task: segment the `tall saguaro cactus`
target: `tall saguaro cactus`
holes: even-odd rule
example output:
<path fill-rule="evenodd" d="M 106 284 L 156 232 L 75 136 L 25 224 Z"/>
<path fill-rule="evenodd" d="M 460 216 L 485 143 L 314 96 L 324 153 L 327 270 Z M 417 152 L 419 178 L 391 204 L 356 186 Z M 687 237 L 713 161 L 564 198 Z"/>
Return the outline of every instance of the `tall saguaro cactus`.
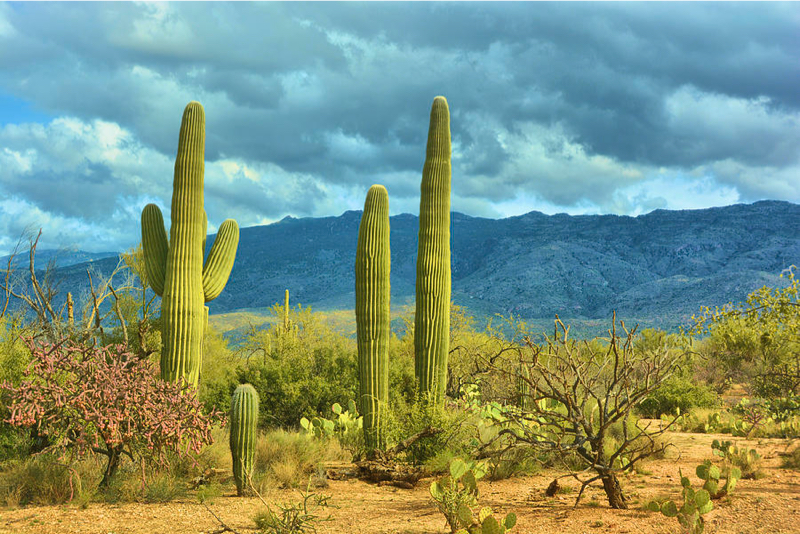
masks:
<path fill-rule="evenodd" d="M 207 226 L 203 191 L 204 169 L 205 121 L 203 106 L 197 102 L 190 102 L 185 108 L 181 124 L 174 173 L 170 236 L 168 241 L 161 211 L 155 204 L 147 204 L 142 213 L 142 241 L 148 281 L 156 294 L 162 297 L 161 309 L 163 345 L 161 355 L 161 375 L 164 380 L 176 382 L 182 377 L 196 388 L 198 383 L 202 356 L 203 334 L 207 323 L 208 309 L 204 304 L 219 295 L 226 284 L 233 266 L 239 238 L 239 229 L 236 221 L 229 219 L 222 223 L 210 252 L 204 264 L 203 258 Z"/>
<path fill-rule="evenodd" d="M 450 223 L 451 148 L 449 108 L 444 96 L 436 96 L 432 104 L 426 154 L 421 189 L 416 287 L 415 344 L 415 372 L 421 395 L 430 395 L 431 400 L 437 403 L 443 402 L 447 378 L 447 365 L 449 342 L 451 284 Z"/>
<path fill-rule="evenodd" d="M 384 449 L 386 444 L 385 412 L 388 405 L 388 350 L 390 330 L 390 237 L 388 193 L 382 185 L 373 185 L 368 191 L 360 224 L 355 262 L 357 339 L 359 379 L 359 409 L 364 418 L 363 426 L 366 446 L 370 449 Z"/>
<path fill-rule="evenodd" d="M 229 421 L 230 425 L 230 435 L 229 444 L 232 456 L 233 472 L 238 495 L 243 496 L 248 486 L 248 480 L 252 475 L 255 457 L 255 448 L 257 440 L 257 423 L 259 411 L 259 395 L 253 386 L 249 384 L 242 384 L 236 388 L 232 397 Z"/>

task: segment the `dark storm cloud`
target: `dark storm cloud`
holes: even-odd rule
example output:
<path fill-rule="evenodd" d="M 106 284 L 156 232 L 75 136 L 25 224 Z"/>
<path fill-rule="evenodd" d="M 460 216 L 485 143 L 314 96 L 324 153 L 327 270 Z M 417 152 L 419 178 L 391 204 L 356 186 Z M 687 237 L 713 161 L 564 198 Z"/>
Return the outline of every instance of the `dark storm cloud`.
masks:
<path fill-rule="evenodd" d="M 393 211 L 417 205 L 431 100 L 439 93 L 449 98 L 453 139 L 454 208 L 484 216 L 548 208 L 633 212 L 640 206 L 670 206 L 676 198 L 648 192 L 647 184 L 664 184 L 664 172 L 684 181 L 703 180 L 703 198 L 753 200 L 774 197 L 800 202 L 797 174 L 800 134 L 800 5 L 792 3 L 375 3 L 264 3 L 62 3 L 0 4 L 0 91 L 29 103 L 46 114 L 78 121 L 94 145 L 40 138 L 29 128 L 26 146 L 12 144 L 9 129 L 0 138 L 0 156 L 15 164 L 0 172 L 0 188 L 47 211 L 74 218 L 120 210 L 120 203 L 154 197 L 169 205 L 169 161 L 174 157 L 181 112 L 188 100 L 200 100 L 206 108 L 208 198 L 212 210 L 235 212 L 244 225 L 291 215 L 328 215 L 362 206 L 366 188 L 380 182 L 389 187 Z M 118 125 L 131 146 L 159 161 L 157 176 L 143 159 L 105 157 L 96 121 Z M 41 155 L 58 143 L 94 153 L 84 164 L 66 158 L 43 167 Z M 75 192 L 59 189 L 59 180 L 75 175 Z M 31 185 L 52 182 L 52 198 Z M 75 207 L 78 190 L 91 197 Z M 48 136 L 65 135 L 62 130 L 49 128 Z"/>

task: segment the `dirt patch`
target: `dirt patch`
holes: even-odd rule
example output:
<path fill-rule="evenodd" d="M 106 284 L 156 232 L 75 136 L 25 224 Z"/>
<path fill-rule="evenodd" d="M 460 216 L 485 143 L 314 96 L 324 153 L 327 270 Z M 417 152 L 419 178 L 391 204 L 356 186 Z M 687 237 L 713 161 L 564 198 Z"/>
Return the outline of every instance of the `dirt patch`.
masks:
<path fill-rule="evenodd" d="M 513 531 L 521 534 L 568 533 L 673 533 L 679 531 L 677 521 L 639 508 L 655 496 L 679 497 L 679 467 L 699 486 L 693 470 L 703 459 L 712 458 L 710 445 L 713 439 L 725 439 L 756 448 L 763 457 L 762 466 L 766 476 L 758 480 L 741 480 L 732 496 L 721 500 L 707 516 L 707 532 L 723 534 L 780 533 L 800 533 L 800 472 L 780 468 L 780 453 L 787 449 L 788 441 L 776 439 L 746 440 L 725 435 L 672 433 L 670 438 L 677 448 L 672 448 L 667 458 L 643 464 L 648 474 L 633 474 L 622 478 L 624 490 L 635 501 L 628 511 L 609 509 L 600 485 L 589 487 L 579 507 L 573 508 L 576 493 L 560 494 L 548 499 L 544 494 L 555 472 L 494 482 L 480 481 L 481 505 L 489 505 L 502 514 L 513 510 L 518 515 L 518 525 Z M 220 525 L 197 500 L 186 499 L 163 504 L 89 504 L 85 510 L 74 506 L 42 506 L 0 511 L 0 533 L 29 534 L 143 534 L 147 533 L 206 534 L 220 531 Z M 431 479 L 424 479 L 412 490 L 372 485 L 355 480 L 329 481 L 329 487 L 319 491 L 330 496 L 332 521 L 317 524 L 319 534 L 347 533 L 386 534 L 443 534 L 449 531 L 442 516 L 430 502 L 428 487 Z M 264 507 L 257 498 L 238 498 L 232 487 L 226 494 L 214 500 L 210 507 L 226 524 L 242 534 L 255 532 L 252 517 Z M 280 490 L 266 496 L 269 502 L 299 501 L 299 492 L 292 490 Z M 564 479 L 562 485 L 572 485 L 577 491 L 577 484 Z"/>

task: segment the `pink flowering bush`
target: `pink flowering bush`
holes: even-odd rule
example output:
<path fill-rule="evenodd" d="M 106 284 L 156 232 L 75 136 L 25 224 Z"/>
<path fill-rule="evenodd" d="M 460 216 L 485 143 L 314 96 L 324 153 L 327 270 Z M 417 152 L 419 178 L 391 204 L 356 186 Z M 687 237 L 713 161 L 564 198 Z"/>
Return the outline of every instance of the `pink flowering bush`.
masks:
<path fill-rule="evenodd" d="M 136 357 L 122 345 L 102 347 L 87 346 L 63 339 L 56 343 L 36 343 L 26 340 L 33 357 L 17 387 L 6 381 L 0 384 L 0 393 L 10 412 L 8 423 L 16 426 L 35 427 L 40 435 L 46 435 L 50 443 L 49 450 L 57 450 L 80 458 L 92 452 L 107 456 L 108 462 L 100 486 L 107 485 L 118 469 L 123 456 L 161 465 L 167 464 L 167 453 L 172 450 L 181 457 L 199 453 L 203 446 L 212 443 L 211 431 L 213 424 L 224 422 L 223 413 L 215 409 L 204 415 L 194 387 L 162 381 L 150 360 Z"/>

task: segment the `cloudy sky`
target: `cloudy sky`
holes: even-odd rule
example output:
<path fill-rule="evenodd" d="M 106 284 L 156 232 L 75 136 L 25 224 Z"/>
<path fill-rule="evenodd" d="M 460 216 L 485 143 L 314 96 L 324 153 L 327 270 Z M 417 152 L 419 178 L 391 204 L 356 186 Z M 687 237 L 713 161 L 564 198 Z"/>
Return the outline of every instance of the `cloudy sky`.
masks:
<path fill-rule="evenodd" d="M 800 204 L 800 3 L 347 3 L 0 3 L 0 255 L 9 252 L 26 229 L 43 227 L 42 247 L 76 246 L 89 251 L 125 250 L 140 241 L 140 210 L 149 202 L 159 203 L 168 222 L 174 159 L 183 107 L 191 100 L 201 101 L 206 111 L 206 157 L 205 200 L 211 233 L 228 216 L 244 227 L 270 223 L 287 216 L 337 216 L 347 209 L 361 209 L 368 186 L 379 182 L 388 188 L 392 214 L 418 212 L 420 182 L 431 102 L 437 94 L 448 97 L 453 144 L 452 208 L 470 215 L 497 218 L 537 210 L 543 212 L 641 214 L 658 208 L 691 209 L 776 198 Z"/>

